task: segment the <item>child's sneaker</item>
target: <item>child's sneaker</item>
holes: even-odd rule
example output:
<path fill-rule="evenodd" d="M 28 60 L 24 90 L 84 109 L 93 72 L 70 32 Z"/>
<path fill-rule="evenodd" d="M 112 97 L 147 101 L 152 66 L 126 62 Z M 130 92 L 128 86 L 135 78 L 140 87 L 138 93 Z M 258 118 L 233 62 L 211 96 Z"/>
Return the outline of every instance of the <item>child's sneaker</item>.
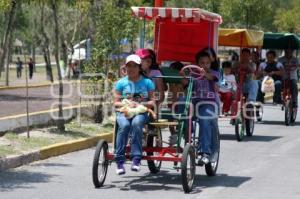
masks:
<path fill-rule="evenodd" d="M 134 158 L 132 162 L 131 169 L 133 171 L 134 171 L 138 172 L 140 169 L 140 159 L 136 158 Z"/>
<path fill-rule="evenodd" d="M 176 144 L 177 142 L 177 136 L 178 135 L 174 134 L 170 136 L 169 139 L 169 144 L 172 146 Z"/>
<path fill-rule="evenodd" d="M 204 153 L 201 157 L 198 162 L 198 165 L 205 165 L 209 163 L 210 161 L 210 156 L 209 155 Z"/>
<path fill-rule="evenodd" d="M 116 172 L 118 175 L 122 175 L 126 173 L 125 172 L 124 162 L 117 162 L 117 167 Z"/>

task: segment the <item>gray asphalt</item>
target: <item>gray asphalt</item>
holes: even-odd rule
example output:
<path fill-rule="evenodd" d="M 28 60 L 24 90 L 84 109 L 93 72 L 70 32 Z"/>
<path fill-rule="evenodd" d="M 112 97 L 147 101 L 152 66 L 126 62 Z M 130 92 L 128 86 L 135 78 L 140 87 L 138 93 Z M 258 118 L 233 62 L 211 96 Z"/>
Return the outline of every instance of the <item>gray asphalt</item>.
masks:
<path fill-rule="evenodd" d="M 127 173 L 123 176 L 116 176 L 115 171 L 115 165 L 110 166 L 104 188 L 95 189 L 92 182 L 91 171 L 94 149 L 80 151 L 38 162 L 25 166 L 0 173 L 0 199 L 39 199 L 70 198 L 75 199 L 90 198 L 102 198 L 106 199 L 121 198 L 138 198 L 149 199 L 158 198 L 171 199 L 184 198 L 203 199 L 207 198 L 214 199 L 300 199 L 300 121 L 298 117 L 295 126 L 284 126 L 284 114 L 279 107 L 265 107 L 264 122 L 256 125 L 254 136 L 239 143 L 235 140 L 233 129 L 227 122 L 220 122 L 221 130 L 221 154 L 218 175 L 214 177 L 207 177 L 203 168 L 197 167 L 197 173 L 194 192 L 185 195 L 182 190 L 180 173 L 173 169 L 171 163 L 163 163 L 162 171 L 155 175 L 149 174 L 147 166 L 143 166 L 139 173 L 130 172 L 127 164 Z"/>

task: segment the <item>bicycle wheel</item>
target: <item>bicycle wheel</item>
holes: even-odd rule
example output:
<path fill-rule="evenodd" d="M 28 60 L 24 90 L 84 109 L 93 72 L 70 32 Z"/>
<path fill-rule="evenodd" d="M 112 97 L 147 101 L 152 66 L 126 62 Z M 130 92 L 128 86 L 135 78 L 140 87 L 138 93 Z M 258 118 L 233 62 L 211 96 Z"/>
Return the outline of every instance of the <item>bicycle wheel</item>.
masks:
<path fill-rule="evenodd" d="M 205 169 L 207 176 L 215 176 L 216 174 L 219 162 L 220 150 L 220 135 L 219 130 L 217 127 L 216 131 L 213 141 L 215 146 L 215 150 L 211 156 L 210 161 L 209 163 L 205 165 Z"/>
<path fill-rule="evenodd" d="M 285 125 L 288 126 L 290 125 L 291 121 L 292 110 L 290 101 L 286 102 L 284 107 L 285 111 Z"/>
<path fill-rule="evenodd" d="M 184 148 L 182 156 L 181 169 L 182 184 L 184 192 L 187 193 L 191 192 L 192 191 L 195 177 L 195 172 L 196 168 L 195 163 L 195 154 L 193 146 L 189 144 L 186 144 Z"/>
<path fill-rule="evenodd" d="M 242 141 L 244 137 L 244 128 L 245 130 L 244 125 L 245 127 L 244 122 L 245 121 L 240 120 L 242 119 L 236 118 L 235 121 L 235 134 L 237 141 Z"/>
<path fill-rule="evenodd" d="M 254 106 L 252 104 L 248 104 L 250 105 L 247 105 L 246 117 L 245 119 L 246 135 L 250 137 L 251 136 L 253 135 L 255 123 L 254 118 Z"/>
<path fill-rule="evenodd" d="M 108 145 L 106 141 L 104 140 L 100 140 L 97 145 L 96 148 L 94 156 L 93 163 L 92 173 L 93 181 L 95 188 L 97 188 L 102 187 L 106 178 L 107 171 L 108 165 L 107 152 L 108 154 Z"/>
<path fill-rule="evenodd" d="M 158 128 L 155 128 L 155 134 L 147 136 L 147 147 L 152 147 L 150 148 L 157 147 L 162 147 L 161 132 L 162 131 Z M 147 160 L 148 167 L 151 173 L 157 173 L 159 172 L 161 167 L 162 161 L 152 160 Z M 152 156 L 156 153 L 152 152 L 147 152 L 147 156 Z"/>

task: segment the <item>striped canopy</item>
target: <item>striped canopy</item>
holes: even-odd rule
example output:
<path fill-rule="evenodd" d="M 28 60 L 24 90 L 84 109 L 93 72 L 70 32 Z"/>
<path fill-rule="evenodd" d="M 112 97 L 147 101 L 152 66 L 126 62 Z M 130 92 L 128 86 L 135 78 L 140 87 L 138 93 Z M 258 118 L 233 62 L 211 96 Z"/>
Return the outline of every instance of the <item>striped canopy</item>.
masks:
<path fill-rule="evenodd" d="M 161 18 L 180 19 L 184 20 L 185 19 L 192 19 L 200 21 L 200 19 L 213 22 L 216 22 L 220 24 L 222 23 L 222 18 L 220 15 L 213 13 L 197 8 L 175 8 L 155 7 L 131 7 L 133 15 L 140 18 L 151 19 Z"/>

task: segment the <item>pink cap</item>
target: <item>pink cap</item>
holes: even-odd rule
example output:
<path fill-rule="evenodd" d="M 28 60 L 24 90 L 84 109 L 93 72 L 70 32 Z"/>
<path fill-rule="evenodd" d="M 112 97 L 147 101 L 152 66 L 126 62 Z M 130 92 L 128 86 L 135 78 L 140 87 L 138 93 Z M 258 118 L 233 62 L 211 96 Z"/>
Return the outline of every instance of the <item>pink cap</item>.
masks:
<path fill-rule="evenodd" d="M 142 59 L 146 58 L 152 55 L 150 54 L 149 50 L 145 49 L 139 49 L 134 53 L 137 55 Z"/>

